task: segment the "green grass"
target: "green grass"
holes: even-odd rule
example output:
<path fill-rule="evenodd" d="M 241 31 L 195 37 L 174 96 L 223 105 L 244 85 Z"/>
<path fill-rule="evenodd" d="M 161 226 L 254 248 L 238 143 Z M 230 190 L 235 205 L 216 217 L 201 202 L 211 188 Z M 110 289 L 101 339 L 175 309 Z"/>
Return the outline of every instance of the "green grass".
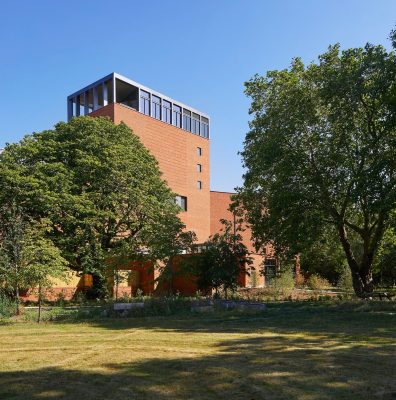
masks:
<path fill-rule="evenodd" d="M 153 399 L 158 400 L 199 399 L 257 400 L 288 399 L 312 400 L 317 399 L 380 399 L 387 400 L 396 399 L 396 305 L 391 303 L 344 303 L 286 303 L 270 305 L 267 311 L 256 314 L 223 313 L 219 314 L 120 319 L 99 319 L 82 322 L 74 321 L 50 322 L 39 325 L 31 322 L 4 322 L 0 327 L 0 399 Z"/>

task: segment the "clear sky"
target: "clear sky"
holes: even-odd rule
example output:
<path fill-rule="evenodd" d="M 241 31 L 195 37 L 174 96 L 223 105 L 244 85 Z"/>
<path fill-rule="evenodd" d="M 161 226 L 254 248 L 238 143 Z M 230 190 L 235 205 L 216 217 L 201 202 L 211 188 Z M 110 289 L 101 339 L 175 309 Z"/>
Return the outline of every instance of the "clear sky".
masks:
<path fill-rule="evenodd" d="M 204 0 L 198 1 L 164 0 L 136 1 L 106 0 L 3 0 L 0 9 L 0 148 L 6 143 L 20 140 L 25 134 L 50 128 L 58 121 L 66 119 L 66 96 L 76 90 L 114 71 L 205 112 L 211 116 L 211 190 L 228 191 L 241 184 L 243 172 L 239 155 L 248 126 L 248 114 L 249 102 L 243 92 L 243 83 L 256 73 L 263 74 L 268 70 L 287 68 L 293 56 L 300 56 L 306 62 L 311 62 L 331 44 L 339 42 L 343 48 L 361 46 L 368 42 L 390 46 L 387 37 L 396 23 L 396 0 Z"/>

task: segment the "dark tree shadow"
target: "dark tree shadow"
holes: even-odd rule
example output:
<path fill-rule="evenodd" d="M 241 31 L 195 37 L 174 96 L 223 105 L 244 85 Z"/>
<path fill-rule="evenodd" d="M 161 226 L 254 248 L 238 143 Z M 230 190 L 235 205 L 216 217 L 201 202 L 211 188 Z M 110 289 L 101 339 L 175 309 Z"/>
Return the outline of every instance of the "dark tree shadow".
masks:
<path fill-rule="evenodd" d="M 0 399 L 149 399 L 164 400 L 195 399 L 200 400 L 211 399 L 264 399 L 268 400 L 277 399 L 396 399 L 395 362 L 394 346 L 389 345 L 379 348 L 363 348 L 352 343 L 342 349 L 339 342 L 323 346 L 319 339 L 286 338 L 276 337 L 254 337 L 244 340 L 228 341 L 220 344 L 218 353 L 209 356 L 191 357 L 176 356 L 167 359 L 157 358 L 136 362 L 118 364 L 112 363 L 105 365 L 105 372 L 55 368 L 47 368 L 31 371 L 6 372 L 0 374 Z"/>
<path fill-rule="evenodd" d="M 115 321 L 96 322 L 92 323 L 115 331 L 119 335 L 119 330 L 140 327 L 167 333 L 175 332 L 187 335 L 194 332 L 201 332 L 210 334 L 227 333 L 232 339 L 216 343 L 210 351 L 185 353 L 181 351 L 167 354 L 159 351 L 157 357 L 138 359 L 132 353 L 118 363 L 109 350 L 108 361 L 88 368 L 52 367 L 28 371 L 0 372 L 0 399 L 99 399 L 211 400 L 215 399 L 244 400 L 355 400 L 370 399 L 396 400 L 396 373 L 395 316 L 386 314 L 309 311 L 293 312 L 282 313 L 278 311 L 251 315 L 234 314 L 209 316 L 136 319 L 116 321 L 116 327 L 110 325 Z M 240 339 L 239 333 L 247 334 Z"/>

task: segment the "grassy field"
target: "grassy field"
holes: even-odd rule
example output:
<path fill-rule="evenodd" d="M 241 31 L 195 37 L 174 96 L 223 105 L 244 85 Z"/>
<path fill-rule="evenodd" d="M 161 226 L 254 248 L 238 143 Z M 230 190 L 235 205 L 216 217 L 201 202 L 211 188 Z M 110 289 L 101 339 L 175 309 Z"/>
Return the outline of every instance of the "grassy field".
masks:
<path fill-rule="evenodd" d="M 87 322 L 55 322 L 40 324 L 21 322 L 3 323 L 0 328 L 0 399 L 148 399 L 163 400 L 192 399 L 241 399 L 246 400 L 299 399 L 303 400 L 326 399 L 378 399 L 387 400 L 396 399 L 396 305 L 358 304 L 285 303 L 270 306 L 267 311 L 258 314 L 246 315 L 230 312 L 222 314 L 99 320 Z"/>

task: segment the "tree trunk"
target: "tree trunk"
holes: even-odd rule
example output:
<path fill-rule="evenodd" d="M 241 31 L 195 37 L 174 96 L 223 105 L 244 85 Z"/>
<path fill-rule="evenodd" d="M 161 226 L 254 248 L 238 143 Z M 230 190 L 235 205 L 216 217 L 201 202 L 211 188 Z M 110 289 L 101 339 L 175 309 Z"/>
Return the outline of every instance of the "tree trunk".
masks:
<path fill-rule="evenodd" d="M 369 269 L 366 267 L 361 267 L 359 272 L 352 271 L 352 277 L 353 287 L 356 294 L 359 298 L 364 298 L 373 291 L 372 270 L 372 266 L 371 265 Z"/>
<path fill-rule="evenodd" d="M 118 270 L 116 269 L 114 269 L 115 285 L 115 299 L 117 302 L 118 298 Z"/>
<path fill-rule="evenodd" d="M 16 306 L 16 315 L 20 316 L 20 301 L 19 288 L 17 284 L 15 290 Z"/>
<path fill-rule="evenodd" d="M 363 298 L 369 293 L 373 292 L 372 272 L 373 254 L 369 254 L 365 251 L 361 264 L 359 265 L 354 256 L 351 245 L 347 236 L 347 233 L 344 225 L 340 224 L 338 227 L 338 231 L 341 243 L 345 252 L 348 264 L 351 270 L 353 286 L 355 293 L 358 297 Z"/>
<path fill-rule="evenodd" d="M 40 323 L 41 321 L 41 311 L 42 297 L 42 293 L 41 284 L 39 284 L 38 293 L 38 317 L 37 322 Z"/>

